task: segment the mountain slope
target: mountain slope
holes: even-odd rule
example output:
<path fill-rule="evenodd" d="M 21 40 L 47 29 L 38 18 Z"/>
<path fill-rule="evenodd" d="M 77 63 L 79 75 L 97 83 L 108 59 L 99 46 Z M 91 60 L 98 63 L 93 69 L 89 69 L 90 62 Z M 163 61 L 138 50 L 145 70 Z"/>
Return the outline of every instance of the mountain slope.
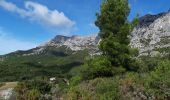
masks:
<path fill-rule="evenodd" d="M 97 36 L 91 36 L 85 37 L 73 36 L 71 37 L 58 35 L 48 42 L 45 43 L 35 48 L 25 51 L 17 51 L 6 55 L 0 56 L 0 81 L 9 81 L 25 79 L 34 77 L 39 76 L 46 76 L 51 77 L 55 76 L 60 77 L 66 76 L 72 68 L 80 66 L 84 63 L 85 56 L 100 54 L 98 47 L 97 47 L 100 40 L 101 39 Z M 139 50 L 140 55 L 149 55 L 153 56 L 159 54 L 164 55 L 162 54 L 166 54 L 166 51 L 169 50 L 170 44 L 170 11 L 162 13 L 155 15 L 146 15 L 142 17 L 139 19 L 139 23 L 134 29 L 130 37 L 131 41 L 130 42 L 130 46 L 133 48 L 138 48 Z"/>
<path fill-rule="evenodd" d="M 149 14 L 144 16 L 139 19 L 139 23 L 137 27 L 135 27 L 131 35 L 131 41 L 130 43 L 131 47 L 136 48 L 138 48 L 141 55 L 149 55 L 153 56 L 160 53 L 162 54 L 166 53 L 166 51 L 170 46 L 170 11 L 166 12 L 165 12 L 155 15 L 151 15 Z"/>
<path fill-rule="evenodd" d="M 96 36 L 88 37 L 76 37 L 56 36 L 55 38 L 48 42 L 38 47 L 25 51 L 17 51 L 0 57 L 0 81 L 13 81 L 27 79 L 40 76 L 55 77 L 62 77 L 66 76 L 72 68 L 80 66 L 83 64 L 85 57 L 89 55 L 89 54 L 93 54 L 98 51 L 97 47 L 98 41 Z"/>

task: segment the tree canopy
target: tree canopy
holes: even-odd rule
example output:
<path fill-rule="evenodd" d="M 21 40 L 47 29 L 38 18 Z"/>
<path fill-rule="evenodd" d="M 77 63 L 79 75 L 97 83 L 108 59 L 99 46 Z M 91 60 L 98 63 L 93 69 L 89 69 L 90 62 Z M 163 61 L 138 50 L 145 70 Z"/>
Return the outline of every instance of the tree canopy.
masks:
<path fill-rule="evenodd" d="M 100 12 L 95 15 L 97 15 L 97 19 L 95 23 L 98 28 L 100 29 L 99 35 L 101 39 L 99 46 L 99 48 L 103 54 L 98 57 L 92 60 L 90 64 L 89 62 L 89 71 L 93 73 L 92 74 L 87 77 L 91 76 L 96 77 L 103 75 L 101 76 L 113 76 L 114 74 L 121 73 L 127 70 L 134 70 L 138 69 L 134 66 L 136 63 L 132 56 L 132 50 L 129 46 L 129 36 L 133 26 L 137 23 L 137 19 L 135 19 L 131 24 L 128 20 L 128 17 L 130 12 L 130 8 L 128 4 L 128 0 L 103 0 L 103 2 L 101 6 Z M 102 64 L 100 63 L 101 61 L 102 63 Z M 104 68 L 104 73 L 103 71 Z"/>
<path fill-rule="evenodd" d="M 112 66 L 115 67 L 124 67 L 129 70 L 131 69 L 130 67 L 131 59 L 129 43 L 129 40 L 128 35 L 130 35 L 131 26 L 133 26 L 129 22 L 127 18 L 130 12 L 130 9 L 128 4 L 128 0 L 104 0 L 101 6 L 101 10 L 99 14 L 98 12 L 97 15 L 96 26 L 98 26 L 100 30 L 99 36 L 101 37 L 100 48 L 101 52 L 102 50 L 103 55 L 107 56 L 109 61 L 110 61 Z"/>

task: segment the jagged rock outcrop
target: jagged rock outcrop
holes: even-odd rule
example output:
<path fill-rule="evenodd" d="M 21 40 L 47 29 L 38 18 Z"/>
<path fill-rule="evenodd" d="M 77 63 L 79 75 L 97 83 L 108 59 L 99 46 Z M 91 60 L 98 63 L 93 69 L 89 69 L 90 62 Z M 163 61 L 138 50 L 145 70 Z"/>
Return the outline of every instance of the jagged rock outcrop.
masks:
<path fill-rule="evenodd" d="M 22 54 L 25 56 L 33 55 L 35 54 L 39 54 L 43 53 L 46 48 L 49 47 L 60 48 L 58 47 L 64 46 L 68 49 L 70 49 L 75 52 L 78 51 L 87 49 L 88 51 L 89 49 L 89 54 L 92 55 L 93 55 L 99 54 L 99 50 L 98 47 L 97 47 L 100 40 L 99 36 L 96 35 L 83 37 L 84 36 L 73 36 L 69 37 L 67 36 L 57 35 L 57 36 L 48 42 L 45 43 L 41 45 L 36 48 L 32 49 L 33 52 L 26 54 Z"/>
<path fill-rule="evenodd" d="M 162 13 L 155 15 L 149 15 L 149 14 L 144 16 L 139 19 L 139 24 L 134 29 L 131 35 L 131 39 L 130 46 L 134 48 L 138 48 L 139 50 L 140 55 L 149 55 L 153 56 L 159 53 L 159 50 L 165 48 L 170 47 L 170 11 Z"/>
<path fill-rule="evenodd" d="M 94 35 L 94 36 L 83 37 L 77 36 L 68 37 L 66 36 L 57 35 L 55 38 L 48 42 L 42 45 L 41 46 L 41 47 L 48 46 L 54 46 L 56 47 L 65 46 L 69 48 L 74 51 L 82 50 L 90 48 L 88 49 L 97 49 L 97 45 L 99 41 L 99 37 Z"/>

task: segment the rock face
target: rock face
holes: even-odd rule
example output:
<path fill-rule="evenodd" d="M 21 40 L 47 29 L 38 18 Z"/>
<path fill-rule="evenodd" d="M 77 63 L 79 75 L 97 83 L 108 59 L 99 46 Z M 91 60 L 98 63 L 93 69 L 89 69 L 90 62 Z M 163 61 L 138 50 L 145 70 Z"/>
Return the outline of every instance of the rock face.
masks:
<path fill-rule="evenodd" d="M 74 51 L 83 50 L 89 48 L 97 48 L 97 45 L 99 41 L 99 37 L 97 36 L 91 36 L 85 37 L 75 36 L 69 37 L 65 36 L 57 35 L 55 38 L 41 46 L 41 47 L 46 46 L 54 46 L 56 47 L 65 46 L 69 48 Z"/>
<path fill-rule="evenodd" d="M 8 89 L 0 91 L 0 100 L 9 100 L 10 96 L 11 97 L 13 89 L 11 88 Z"/>
<path fill-rule="evenodd" d="M 69 37 L 67 36 L 57 35 L 56 37 L 48 42 L 44 43 L 46 44 L 41 45 L 37 51 L 42 51 L 44 47 L 54 47 L 59 48 L 57 47 L 65 46 L 73 51 L 78 51 L 87 49 L 91 51 L 91 55 L 93 53 L 97 53 L 98 49 L 98 47 L 97 47 L 100 40 L 100 38 L 96 35 L 84 37 L 77 36 L 73 36 Z"/>
<path fill-rule="evenodd" d="M 152 56 L 157 54 L 159 50 L 157 49 L 161 49 L 165 48 L 170 47 L 170 11 L 162 13 L 155 15 L 149 15 L 149 14 L 144 16 L 139 19 L 139 23 L 137 27 L 135 27 L 131 35 L 130 40 L 131 38 L 130 46 L 134 48 L 138 48 L 141 55 L 152 55 Z"/>
<path fill-rule="evenodd" d="M 28 50 L 24 51 L 20 50 L 10 53 L 9 55 L 12 54 L 14 55 L 21 56 L 19 55 L 26 56 L 37 55 L 41 54 L 48 53 L 49 48 L 54 48 L 52 49 L 61 50 L 59 49 L 64 48 L 64 51 L 70 51 L 71 49 L 71 52 L 75 53 L 75 52 L 84 50 L 88 50 L 89 54 L 92 55 L 99 55 L 100 53 L 98 47 L 99 42 L 100 40 L 99 36 L 95 35 L 83 37 L 84 36 L 73 36 L 69 37 L 67 36 L 57 35 L 57 36 L 50 40 L 50 41 L 43 44 L 35 48 Z M 4 57 L 5 57 L 9 56 L 7 55 L 2 57 L 0 57 L 0 61 L 3 61 Z"/>

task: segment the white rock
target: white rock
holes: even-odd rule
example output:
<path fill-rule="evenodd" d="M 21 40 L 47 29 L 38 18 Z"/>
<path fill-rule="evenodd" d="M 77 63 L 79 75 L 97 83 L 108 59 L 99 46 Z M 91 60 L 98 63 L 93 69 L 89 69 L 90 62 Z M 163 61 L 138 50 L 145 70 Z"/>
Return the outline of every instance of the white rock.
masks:
<path fill-rule="evenodd" d="M 139 21 L 139 25 L 133 29 L 130 39 L 130 46 L 134 48 L 138 48 L 139 49 L 139 53 L 142 54 L 146 55 L 146 52 L 149 51 L 154 51 L 152 50 L 156 48 L 155 47 L 159 48 L 170 47 L 170 40 L 169 42 L 167 38 L 170 37 L 170 12 L 165 12 L 167 13 L 161 13 L 157 15 L 146 15 L 140 18 Z M 167 43 L 162 42 L 162 39 L 166 39 Z"/>

